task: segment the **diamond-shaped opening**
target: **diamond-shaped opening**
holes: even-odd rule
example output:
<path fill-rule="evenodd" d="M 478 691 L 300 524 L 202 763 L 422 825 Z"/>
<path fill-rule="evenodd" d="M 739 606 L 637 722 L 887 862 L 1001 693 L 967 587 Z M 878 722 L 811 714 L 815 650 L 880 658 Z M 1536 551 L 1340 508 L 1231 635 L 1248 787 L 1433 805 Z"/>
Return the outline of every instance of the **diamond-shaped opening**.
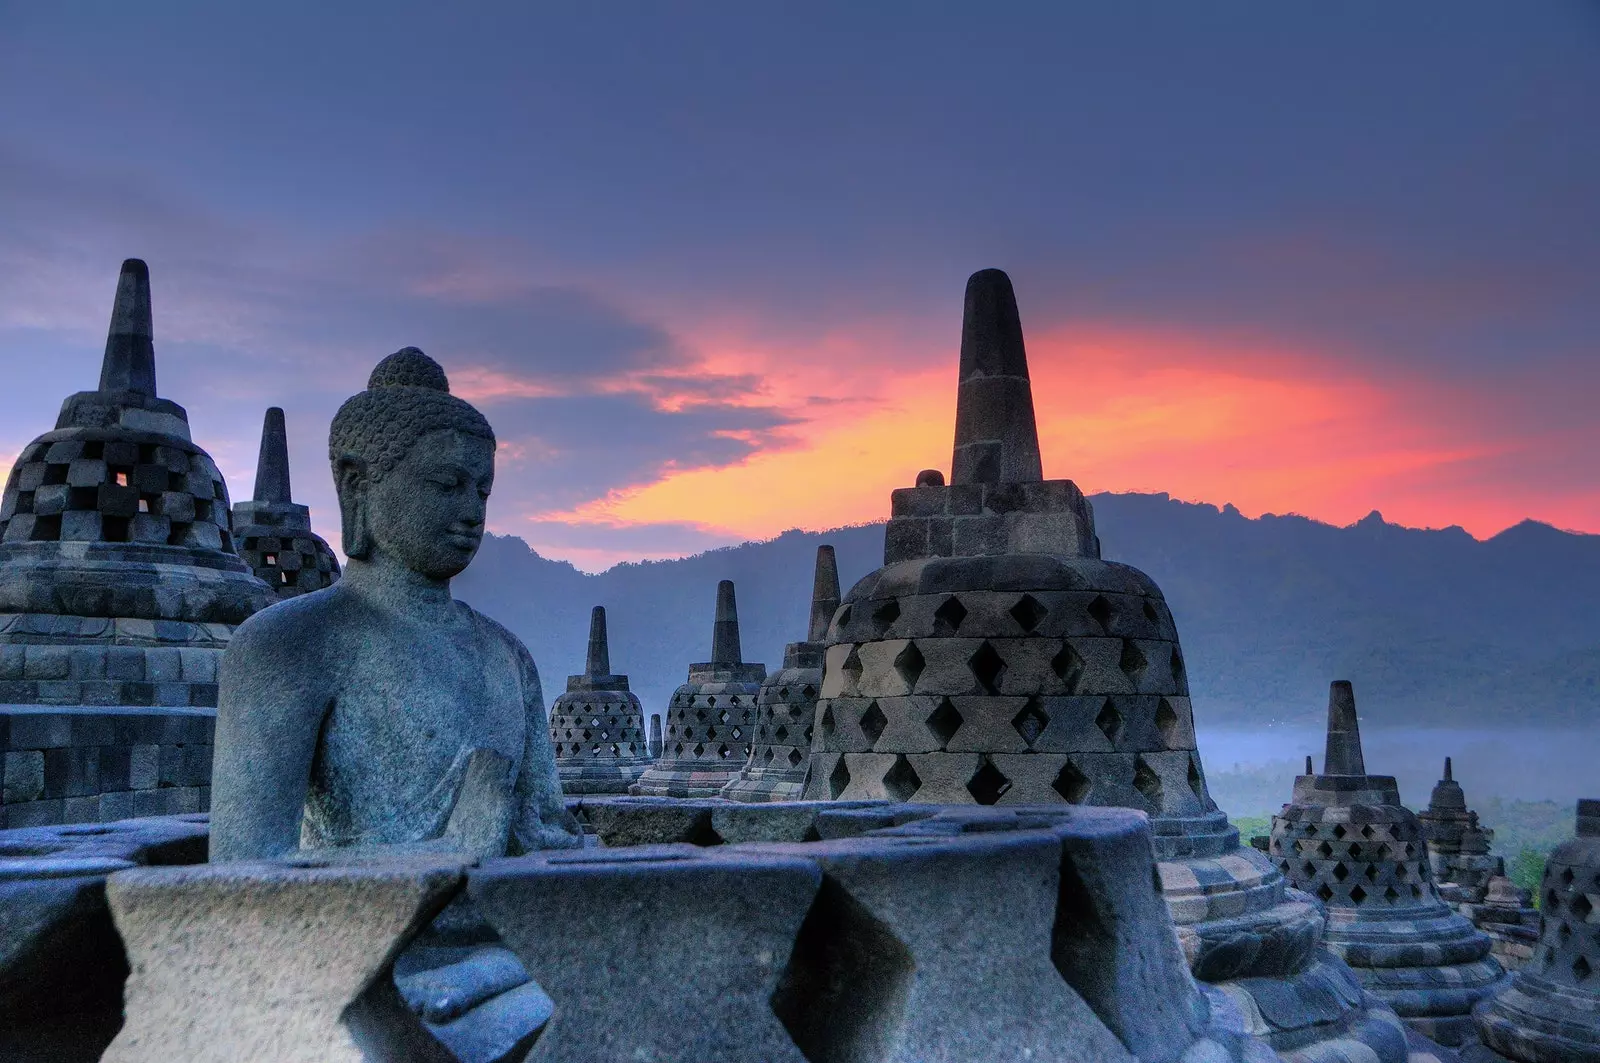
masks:
<path fill-rule="evenodd" d="M 901 611 L 898 601 L 892 599 L 885 602 L 874 610 L 872 618 L 877 633 L 880 638 L 899 618 Z"/>
<path fill-rule="evenodd" d="M 1308 877 L 1314 876 L 1316 872 L 1316 868 L 1314 863 L 1307 861 L 1302 866 L 1302 873 Z"/>
<path fill-rule="evenodd" d="M 707 712 L 702 708 L 697 708 L 695 714 L 697 720 L 703 722 L 707 719 Z"/>
<path fill-rule="evenodd" d="M 1333 854 L 1333 850 L 1331 846 L 1328 842 L 1324 841 L 1319 845 L 1317 850 L 1323 858 L 1331 858 Z"/>
<path fill-rule="evenodd" d="M 771 999 L 771 1007 L 806 1060 L 825 1063 L 887 1059 L 901 1030 L 915 964 L 907 948 L 889 929 L 843 889 L 836 879 L 824 874 L 820 888 L 798 932 L 789 959 Z"/>
<path fill-rule="evenodd" d="M 711 741 L 716 739 L 718 735 L 718 731 L 713 727 L 707 729 L 704 736 L 707 741 Z"/>
<path fill-rule="evenodd" d="M 1370 840 L 1373 837 L 1374 831 L 1371 825 L 1363 825 L 1361 832 L 1362 836 Z"/>
<path fill-rule="evenodd" d="M 902 802 L 909 801 L 921 786 L 921 779 L 903 754 L 897 756 L 895 761 L 883 778 L 884 787 L 891 799 Z"/>
<path fill-rule="evenodd" d="M 841 666 L 841 671 L 846 672 L 852 682 L 858 681 L 863 671 L 863 666 L 856 647 L 852 646 Z"/>
<path fill-rule="evenodd" d="M 780 700 L 786 700 L 789 694 L 789 690 L 787 686 L 780 687 L 777 693 Z"/>
<path fill-rule="evenodd" d="M 836 723 L 833 714 L 831 705 L 824 705 L 822 713 L 820 723 L 822 733 L 824 740 L 830 739 L 836 731 Z"/>
<path fill-rule="evenodd" d="M 860 725 L 870 744 L 875 744 L 887 726 L 888 720 L 874 699 L 860 718 Z"/>
<path fill-rule="evenodd" d="M 801 762 L 804 759 L 802 755 L 797 749 L 791 748 L 787 758 L 791 767 L 797 767 Z"/>
<path fill-rule="evenodd" d="M 1347 831 L 1343 824 L 1337 824 L 1333 827 L 1332 836 L 1336 839 L 1343 839 L 1346 835 Z"/>
<path fill-rule="evenodd" d="M 1132 640 L 1124 639 L 1119 665 L 1122 670 L 1137 687 L 1148 665 L 1148 661 L 1144 654 Z"/>
<path fill-rule="evenodd" d="M 1178 716 L 1166 698 L 1162 698 L 1158 705 L 1155 716 L 1155 721 L 1165 746 L 1171 748 L 1175 746 L 1179 740 L 1178 725 Z"/>
<path fill-rule="evenodd" d="M 1031 748 L 1033 744 L 1049 723 L 1049 719 L 1040 706 L 1036 698 L 1031 698 L 1011 721 L 1013 727 Z"/>
<path fill-rule="evenodd" d="M 1342 883 L 1349 875 L 1349 871 L 1347 867 L 1343 862 L 1339 862 L 1335 866 L 1332 873 L 1335 878 Z"/>
<path fill-rule="evenodd" d="M 963 723 L 963 718 L 950 699 L 942 698 L 934 710 L 925 720 L 925 724 L 929 730 L 939 741 L 942 749 L 948 744 Z"/>
<path fill-rule="evenodd" d="M 597 728 L 601 726 L 601 722 L 600 718 L 592 716 L 590 726 Z"/>
<path fill-rule="evenodd" d="M 1030 595 L 1024 594 L 1019 600 L 1009 611 L 1012 617 L 1025 633 L 1031 633 L 1045 617 L 1048 611 L 1044 605 Z"/>
<path fill-rule="evenodd" d="M 808 684 L 802 689 L 802 696 L 807 702 L 815 699 L 817 695 L 817 691 L 815 687 Z"/>
<path fill-rule="evenodd" d="M 1570 911 L 1581 921 L 1586 921 L 1593 910 L 1593 906 L 1584 893 L 1577 893 L 1569 906 Z"/>
<path fill-rule="evenodd" d="M 1571 966 L 1575 979 L 1580 983 L 1586 981 L 1592 973 L 1592 968 L 1587 959 L 1580 955 L 1573 962 Z"/>
<path fill-rule="evenodd" d="M 1565 868 L 1559 877 L 1564 885 L 1570 886 L 1574 880 L 1574 871 L 1570 868 Z"/>
<path fill-rule="evenodd" d="M 1369 881 L 1376 881 L 1378 874 L 1378 867 L 1374 864 L 1366 864 L 1365 875 Z"/>
<path fill-rule="evenodd" d="M 693 750 L 696 757 L 703 756 L 705 752 L 705 747 L 703 743 L 697 743 Z"/>
<path fill-rule="evenodd" d="M 1085 669 L 1085 661 L 1069 643 L 1064 641 L 1061 649 L 1051 662 L 1051 667 L 1064 684 L 1067 695 L 1077 694 L 1078 685 Z"/>
<path fill-rule="evenodd" d="M 1013 785 L 1010 779 L 997 769 L 987 757 L 980 767 L 968 781 L 966 785 L 967 790 L 978 804 L 987 805 L 995 804 Z"/>
<path fill-rule="evenodd" d="M 1317 891 L 1317 895 L 1325 902 L 1331 900 L 1334 895 L 1333 890 L 1326 883 L 1322 883 Z"/>
<path fill-rule="evenodd" d="M 991 695 L 1000 694 L 1000 683 L 1006 670 L 1006 664 L 999 654 L 989 642 L 985 640 L 968 661 L 968 666 L 982 690 Z"/>
<path fill-rule="evenodd" d="M 717 755 L 719 759 L 726 759 L 732 755 L 732 750 L 725 744 L 718 746 Z"/>
<path fill-rule="evenodd" d="M 775 754 L 771 747 L 768 747 L 763 754 L 763 763 L 769 765 L 774 758 Z"/>
<path fill-rule="evenodd" d="M 893 666 L 907 687 L 913 689 L 926 664 L 924 657 L 914 642 L 909 642 L 894 659 Z"/>
<path fill-rule="evenodd" d="M 716 698 L 715 695 L 706 697 L 706 705 L 709 707 L 714 707 L 716 704 Z"/>
<path fill-rule="evenodd" d="M 1072 762 L 1068 761 L 1064 765 L 1052 783 L 1052 788 L 1070 804 L 1080 804 L 1086 800 L 1092 788 L 1092 781 L 1078 769 Z"/>
<path fill-rule="evenodd" d="M 1363 850 L 1360 843 L 1351 843 L 1348 848 L 1349 855 L 1354 859 L 1359 859 Z"/>
<path fill-rule="evenodd" d="M 836 799 L 843 793 L 849 784 L 850 776 L 844 756 L 840 756 L 833 770 L 830 774 L 828 781 L 831 798 Z"/>
<path fill-rule="evenodd" d="M 1145 601 L 1142 607 L 1143 613 L 1147 620 L 1153 623 L 1159 623 L 1160 617 L 1158 611 L 1151 602 Z"/>
<path fill-rule="evenodd" d="M 1568 943 L 1573 935 L 1573 932 L 1568 924 L 1562 922 L 1558 927 L 1557 934 L 1563 945 Z"/>
<path fill-rule="evenodd" d="M 1197 757 L 1191 756 L 1188 771 L 1188 781 L 1190 788 L 1203 806 L 1205 802 L 1205 786 L 1203 777 L 1200 772 Z"/>
<path fill-rule="evenodd" d="M 1170 667 L 1173 680 L 1181 688 L 1186 683 L 1184 661 L 1178 648 L 1174 645 L 1170 657 Z"/>
<path fill-rule="evenodd" d="M 1552 915 L 1561 911 L 1560 897 L 1556 890 L 1552 888 L 1547 890 L 1542 908 L 1546 915 Z"/>
<path fill-rule="evenodd" d="M 1109 623 L 1113 613 L 1112 606 L 1104 596 L 1098 595 L 1088 604 L 1087 611 L 1104 632 L 1109 632 Z"/>
<path fill-rule="evenodd" d="M 938 636 L 950 636 L 955 634 L 968 614 L 968 611 L 956 596 L 950 596 L 934 611 L 934 633 Z"/>
<path fill-rule="evenodd" d="M 742 739 L 743 736 L 741 728 L 737 727 L 732 729 L 731 735 L 736 741 Z"/>
<path fill-rule="evenodd" d="M 1120 735 L 1123 727 L 1123 719 L 1121 715 L 1116 709 L 1111 698 L 1107 698 L 1095 720 L 1096 725 L 1109 741 L 1115 743 Z"/>
<path fill-rule="evenodd" d="M 789 734 L 787 727 L 780 724 L 775 730 L 773 736 L 775 740 L 781 744 L 787 741 Z"/>
<path fill-rule="evenodd" d="M 1350 890 L 1350 897 L 1352 902 L 1359 905 L 1366 899 L 1368 895 L 1361 885 L 1357 884 Z"/>
<path fill-rule="evenodd" d="M 1384 897 L 1388 902 L 1392 903 L 1397 900 L 1400 896 L 1399 892 L 1391 885 L 1386 888 L 1384 892 Z"/>
<path fill-rule="evenodd" d="M 1159 810 L 1162 805 L 1162 784 L 1159 776 L 1141 756 L 1135 765 L 1134 786 L 1144 797 L 1153 809 Z"/>
<path fill-rule="evenodd" d="M 726 711 L 724 711 L 719 714 L 718 719 L 721 724 L 726 725 L 731 719 L 730 714 Z"/>

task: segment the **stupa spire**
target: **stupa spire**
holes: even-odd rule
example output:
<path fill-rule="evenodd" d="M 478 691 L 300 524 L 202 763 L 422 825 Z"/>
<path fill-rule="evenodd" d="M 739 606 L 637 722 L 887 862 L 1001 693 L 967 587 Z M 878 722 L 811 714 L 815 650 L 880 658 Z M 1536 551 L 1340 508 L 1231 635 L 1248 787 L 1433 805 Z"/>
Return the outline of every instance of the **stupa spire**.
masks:
<path fill-rule="evenodd" d="M 833 616 L 839 607 L 841 599 L 835 549 L 830 545 L 822 545 L 818 547 L 815 565 L 813 594 L 807 638 L 808 642 L 822 642 L 826 637 L 827 630 Z"/>
<path fill-rule="evenodd" d="M 1365 767 L 1352 684 L 1345 679 L 1331 682 L 1330 688 L 1324 774 L 1329 775 L 1363 776 L 1367 775 Z"/>
<path fill-rule="evenodd" d="M 605 609 L 601 605 L 592 608 L 587 653 L 587 675 L 591 677 L 603 677 L 611 674 Z"/>
<path fill-rule="evenodd" d="M 1002 270 L 988 269 L 973 274 L 968 280 L 965 298 L 951 484 L 1036 482 L 1042 480 L 1042 467 L 1031 388 L 1018 307 L 1010 279 Z"/>
<path fill-rule="evenodd" d="M 122 265 L 109 327 L 99 387 L 100 392 L 135 392 L 154 398 L 156 393 L 151 294 L 149 271 L 145 261 L 127 258 Z"/>
<path fill-rule="evenodd" d="M 742 656 L 734 584 L 732 580 L 723 580 L 718 583 L 715 613 L 711 662 L 716 665 L 741 664 Z"/>
<path fill-rule="evenodd" d="M 1444 763 L 1443 781 L 1453 781 L 1453 776 L 1452 757 L 1446 756 Z"/>
<path fill-rule="evenodd" d="M 253 501 L 268 503 L 291 503 L 292 498 L 284 411 L 276 406 L 266 410 L 261 438 L 253 497 Z"/>

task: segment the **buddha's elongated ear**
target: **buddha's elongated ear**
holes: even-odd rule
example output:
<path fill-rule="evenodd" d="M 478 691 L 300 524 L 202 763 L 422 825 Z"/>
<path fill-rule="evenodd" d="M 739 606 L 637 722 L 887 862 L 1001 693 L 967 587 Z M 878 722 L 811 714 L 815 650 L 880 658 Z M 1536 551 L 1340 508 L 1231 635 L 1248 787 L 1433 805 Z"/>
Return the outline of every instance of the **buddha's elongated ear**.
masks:
<path fill-rule="evenodd" d="M 369 557 L 373 544 L 368 513 L 368 489 L 371 483 L 367 461 L 355 455 L 345 454 L 338 457 L 334 464 L 335 483 L 341 511 L 342 545 L 347 558 L 364 560 Z"/>

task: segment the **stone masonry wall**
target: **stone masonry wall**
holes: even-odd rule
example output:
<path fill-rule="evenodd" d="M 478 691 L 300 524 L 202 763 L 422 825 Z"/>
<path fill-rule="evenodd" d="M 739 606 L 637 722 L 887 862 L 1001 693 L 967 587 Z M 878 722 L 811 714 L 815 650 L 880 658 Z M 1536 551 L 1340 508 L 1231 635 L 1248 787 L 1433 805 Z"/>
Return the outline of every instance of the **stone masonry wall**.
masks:
<path fill-rule="evenodd" d="M 214 712 L 201 709 L 52 708 L 35 706 L 0 706 L 0 829 L 111 821 L 131 818 L 209 811 Z"/>

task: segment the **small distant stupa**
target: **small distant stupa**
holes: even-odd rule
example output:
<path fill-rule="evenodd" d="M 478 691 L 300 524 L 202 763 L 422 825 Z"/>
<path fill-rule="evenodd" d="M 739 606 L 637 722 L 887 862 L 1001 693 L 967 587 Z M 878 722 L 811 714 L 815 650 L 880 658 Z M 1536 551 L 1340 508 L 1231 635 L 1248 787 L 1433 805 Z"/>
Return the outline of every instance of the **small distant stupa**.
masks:
<path fill-rule="evenodd" d="M 611 672 L 606 613 L 601 605 L 592 608 L 585 673 L 568 677 L 566 692 L 555 699 L 550 712 L 550 731 L 563 791 L 573 794 L 625 793 L 651 764 L 641 704 L 629 688 L 628 676 Z"/>
<path fill-rule="evenodd" d="M 288 598 L 331 586 L 341 574 L 337 558 L 326 542 L 312 531 L 309 508 L 292 501 L 284 410 L 275 406 L 266 411 L 262 433 L 253 499 L 235 504 L 232 511 L 235 540 L 242 558 L 279 598 Z"/>
<path fill-rule="evenodd" d="M 1285 875 L 1300 889 L 1319 898 L 1327 908 L 1326 947 L 1353 968 L 1366 991 L 1390 1007 L 1416 1031 L 1450 1048 L 1470 1040 L 1472 1007 L 1498 990 L 1506 973 L 1490 954 L 1491 940 L 1443 901 L 1435 887 L 1422 827 L 1416 815 L 1402 805 L 1394 777 L 1369 775 L 1365 765 L 1353 688 L 1349 681 L 1335 681 L 1330 688 L 1324 772 L 1297 777 L 1292 800 L 1273 820 L 1270 853 Z"/>
<path fill-rule="evenodd" d="M 758 696 L 766 671 L 762 664 L 745 664 L 742 659 L 734 583 L 725 579 L 718 584 L 711 661 L 689 665 L 687 681 L 675 690 L 670 702 L 662 755 L 629 790 L 635 796 L 714 797 L 742 771 L 751 754 Z"/>
<path fill-rule="evenodd" d="M 822 682 L 823 651 L 827 628 L 841 601 L 835 551 L 831 545 L 820 545 L 817 552 L 807 639 L 787 645 L 782 669 L 768 676 L 759 691 L 753 752 L 747 768 L 721 792 L 725 798 L 744 801 L 799 800 L 803 795 L 808 775 L 815 709 Z"/>
<path fill-rule="evenodd" d="M 0 650 L 16 647 L 0 667 L 0 703 L 114 706 L 216 707 L 216 665 L 236 626 L 275 598 L 236 553 L 227 487 L 213 460 L 192 441 L 185 408 L 157 395 L 149 269 L 143 261 L 129 258 L 121 268 L 98 388 L 66 398 L 54 429 L 24 447 L 0 497 Z"/>

